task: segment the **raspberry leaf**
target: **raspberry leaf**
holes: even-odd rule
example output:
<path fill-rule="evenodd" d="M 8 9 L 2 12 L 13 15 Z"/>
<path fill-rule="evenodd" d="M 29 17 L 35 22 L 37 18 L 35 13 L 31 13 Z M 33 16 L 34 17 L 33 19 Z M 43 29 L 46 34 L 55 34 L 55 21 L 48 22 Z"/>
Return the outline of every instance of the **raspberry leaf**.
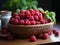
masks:
<path fill-rule="evenodd" d="M 44 12 L 44 9 L 42 8 L 38 8 L 38 10 L 41 10 L 39 11 Z"/>

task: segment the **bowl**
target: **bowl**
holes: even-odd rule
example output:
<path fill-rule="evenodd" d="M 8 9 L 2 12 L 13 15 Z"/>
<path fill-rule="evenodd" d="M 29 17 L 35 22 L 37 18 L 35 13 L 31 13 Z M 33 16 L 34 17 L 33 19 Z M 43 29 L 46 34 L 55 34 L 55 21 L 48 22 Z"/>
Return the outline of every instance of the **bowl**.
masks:
<path fill-rule="evenodd" d="M 37 35 L 36 36 L 41 33 L 45 33 L 50 31 L 51 30 L 52 30 L 54 23 L 52 22 L 50 23 L 44 24 L 32 25 L 18 25 L 8 24 L 8 30 L 15 34 L 17 36 L 21 38 L 28 38 L 33 35 Z"/>

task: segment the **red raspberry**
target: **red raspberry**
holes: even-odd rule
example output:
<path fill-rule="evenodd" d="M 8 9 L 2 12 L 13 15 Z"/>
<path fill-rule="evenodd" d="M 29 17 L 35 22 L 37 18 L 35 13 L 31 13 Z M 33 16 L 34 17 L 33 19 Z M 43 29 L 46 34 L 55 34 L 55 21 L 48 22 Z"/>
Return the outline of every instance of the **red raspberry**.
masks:
<path fill-rule="evenodd" d="M 43 17 L 45 17 L 45 13 L 43 12 L 41 12 Z"/>
<path fill-rule="evenodd" d="M 31 21 L 31 24 L 34 25 L 37 23 L 35 21 Z"/>
<path fill-rule="evenodd" d="M 20 19 L 20 17 L 18 16 L 13 17 L 16 19 Z"/>
<path fill-rule="evenodd" d="M 45 24 L 45 21 L 44 20 L 40 20 L 41 25 L 42 24 Z"/>
<path fill-rule="evenodd" d="M 29 10 L 32 16 L 33 15 L 35 14 L 35 11 L 32 9 Z"/>
<path fill-rule="evenodd" d="M 25 24 L 24 20 L 20 20 L 19 23 L 20 25 L 24 25 Z"/>
<path fill-rule="evenodd" d="M 7 34 L 8 33 L 7 28 L 2 28 L 2 32 L 1 30 L 2 34 Z"/>
<path fill-rule="evenodd" d="M 19 22 L 19 20 L 18 19 L 14 19 L 14 23 L 16 26 Z"/>
<path fill-rule="evenodd" d="M 58 31 L 55 30 L 53 30 L 53 34 L 54 34 Z"/>
<path fill-rule="evenodd" d="M 52 30 L 51 29 L 48 33 L 50 36 L 52 34 Z"/>
<path fill-rule="evenodd" d="M 59 36 L 59 32 L 55 32 L 55 36 Z"/>
<path fill-rule="evenodd" d="M 39 10 L 34 10 L 34 11 L 39 13 Z"/>
<path fill-rule="evenodd" d="M 8 40 L 13 40 L 13 36 L 10 34 L 7 35 Z"/>
<path fill-rule="evenodd" d="M 9 21 L 10 24 L 13 24 L 14 20 L 14 18 L 11 18 Z"/>
<path fill-rule="evenodd" d="M 36 24 L 40 24 L 40 22 L 36 22 Z"/>
<path fill-rule="evenodd" d="M 47 20 L 49 24 L 51 22 L 53 21 L 50 19 Z"/>
<path fill-rule="evenodd" d="M 39 39 L 43 37 L 43 34 L 39 34 L 38 39 L 39 37 Z"/>
<path fill-rule="evenodd" d="M 37 22 L 39 19 L 39 18 L 36 14 L 34 17 Z"/>
<path fill-rule="evenodd" d="M 30 25 L 31 23 L 27 18 L 25 21 L 25 25 Z"/>
<path fill-rule="evenodd" d="M 24 9 L 20 10 L 20 13 L 25 13 L 26 10 L 22 10 Z"/>
<path fill-rule="evenodd" d="M 37 40 L 35 36 L 31 36 L 30 39 L 31 42 L 35 42 Z"/>
<path fill-rule="evenodd" d="M 43 17 L 42 13 L 39 13 L 39 18 L 40 20 L 44 18 Z"/>
<path fill-rule="evenodd" d="M 31 17 L 31 13 L 28 11 L 26 11 L 26 17 L 29 18 Z"/>
<path fill-rule="evenodd" d="M 18 16 L 18 13 L 14 13 L 13 16 L 13 17 Z"/>
<path fill-rule="evenodd" d="M 32 17 L 31 15 L 28 19 L 31 21 L 35 20 L 34 19 L 33 15 Z"/>
<path fill-rule="evenodd" d="M 42 38 L 45 39 L 46 39 L 50 36 L 49 35 L 48 33 L 44 33 Z"/>

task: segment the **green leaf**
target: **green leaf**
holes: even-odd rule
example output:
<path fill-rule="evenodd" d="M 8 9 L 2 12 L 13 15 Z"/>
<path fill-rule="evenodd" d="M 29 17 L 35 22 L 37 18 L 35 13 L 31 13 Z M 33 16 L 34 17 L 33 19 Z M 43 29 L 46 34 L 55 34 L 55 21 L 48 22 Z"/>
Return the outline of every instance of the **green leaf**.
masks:
<path fill-rule="evenodd" d="M 33 5 L 32 6 L 33 9 L 38 9 L 37 6 Z"/>
<path fill-rule="evenodd" d="M 32 5 L 38 5 L 38 2 L 36 1 L 32 1 Z"/>
<path fill-rule="evenodd" d="M 17 9 L 16 12 L 19 13 L 20 13 L 20 9 Z"/>
<path fill-rule="evenodd" d="M 43 8 L 38 8 L 38 10 L 41 10 L 39 11 L 44 12 Z"/>
<path fill-rule="evenodd" d="M 48 16 L 50 12 L 47 10 L 45 12 Z"/>
<path fill-rule="evenodd" d="M 48 15 L 45 16 L 45 17 L 47 20 L 52 18 Z"/>
<path fill-rule="evenodd" d="M 54 23 L 55 24 L 56 24 L 56 20 L 55 16 L 56 16 L 55 12 L 50 12 L 50 14 L 49 14 L 52 19 Z"/>

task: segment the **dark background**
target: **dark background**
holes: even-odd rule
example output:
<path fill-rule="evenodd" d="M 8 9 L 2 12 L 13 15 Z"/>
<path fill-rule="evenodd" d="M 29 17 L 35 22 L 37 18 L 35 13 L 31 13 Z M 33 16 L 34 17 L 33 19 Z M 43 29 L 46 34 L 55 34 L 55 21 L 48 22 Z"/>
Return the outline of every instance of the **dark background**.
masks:
<path fill-rule="evenodd" d="M 56 17 L 57 21 L 60 21 L 59 18 L 60 20 L 60 15 L 59 17 L 60 13 L 60 1 L 58 0 L 36 0 L 39 2 L 38 7 L 42 7 L 43 9 L 56 12 Z M 4 10 L 4 8 L 2 6 L 3 3 L 7 1 L 8 0 L 0 0 L 0 10 Z"/>

